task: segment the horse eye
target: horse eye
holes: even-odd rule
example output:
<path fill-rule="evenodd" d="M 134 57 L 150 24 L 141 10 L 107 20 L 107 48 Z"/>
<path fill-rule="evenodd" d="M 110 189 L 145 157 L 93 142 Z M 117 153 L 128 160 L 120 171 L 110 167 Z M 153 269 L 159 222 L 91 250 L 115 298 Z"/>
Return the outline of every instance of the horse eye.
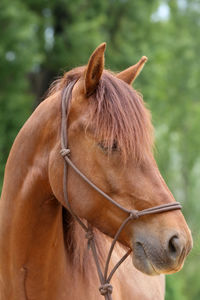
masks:
<path fill-rule="evenodd" d="M 98 145 L 104 152 L 108 152 L 108 146 L 106 146 L 104 142 L 99 142 Z M 112 152 L 117 151 L 118 150 L 118 146 L 117 141 L 114 141 L 112 147 Z"/>
<path fill-rule="evenodd" d="M 117 151 L 118 150 L 118 146 L 117 141 L 114 141 L 113 145 L 112 146 L 112 151 Z"/>

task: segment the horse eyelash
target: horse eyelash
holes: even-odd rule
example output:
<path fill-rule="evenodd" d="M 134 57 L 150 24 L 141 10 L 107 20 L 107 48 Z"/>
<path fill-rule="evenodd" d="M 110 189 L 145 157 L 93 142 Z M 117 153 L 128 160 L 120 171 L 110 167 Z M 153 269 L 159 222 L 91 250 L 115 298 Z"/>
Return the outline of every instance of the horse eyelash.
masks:
<path fill-rule="evenodd" d="M 108 152 L 108 147 L 107 145 L 106 147 L 104 142 L 99 142 L 98 145 L 101 149 L 102 150 L 105 152 Z M 113 153 L 114 152 L 120 150 L 118 149 L 118 145 L 117 141 L 114 141 L 111 149 Z"/>

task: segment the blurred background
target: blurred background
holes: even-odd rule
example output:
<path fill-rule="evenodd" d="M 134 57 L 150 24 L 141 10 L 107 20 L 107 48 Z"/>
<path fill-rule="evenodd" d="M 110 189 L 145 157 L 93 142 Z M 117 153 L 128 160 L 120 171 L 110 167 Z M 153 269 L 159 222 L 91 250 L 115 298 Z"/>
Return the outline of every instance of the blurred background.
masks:
<path fill-rule="evenodd" d="M 51 82 L 71 68 L 87 63 L 90 53 L 102 42 L 107 41 L 106 60 L 106 67 L 115 71 L 119 71 L 137 62 L 142 55 L 146 55 L 149 59 L 139 78 L 135 82 L 134 87 L 142 93 L 147 104 L 151 111 L 155 128 L 156 142 L 155 154 L 162 174 L 177 200 L 183 204 L 185 216 L 192 230 L 194 241 L 194 247 L 186 262 L 182 271 L 174 275 L 167 276 L 167 285 L 166 300 L 200 300 L 200 294 L 200 236 L 199 232 L 200 222 L 200 98 L 200 58 L 200 0 L 139 0 L 25 0 L 0 0 L 0 190 L 2 185 L 5 163 L 11 146 L 18 131 L 33 110 L 45 96 L 47 90 Z"/>

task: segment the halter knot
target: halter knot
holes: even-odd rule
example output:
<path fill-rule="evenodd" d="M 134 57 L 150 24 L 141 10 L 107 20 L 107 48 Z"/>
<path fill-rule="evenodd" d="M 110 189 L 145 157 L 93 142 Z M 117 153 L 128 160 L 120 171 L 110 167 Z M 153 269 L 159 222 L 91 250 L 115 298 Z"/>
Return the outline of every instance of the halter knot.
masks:
<path fill-rule="evenodd" d="M 64 157 L 69 155 L 70 151 L 70 149 L 69 149 L 64 148 L 60 150 L 60 154 Z"/>
<path fill-rule="evenodd" d="M 85 238 L 88 239 L 88 242 L 94 238 L 94 235 L 92 231 L 90 230 L 88 230 L 85 235 Z"/>
<path fill-rule="evenodd" d="M 132 220 L 137 219 L 139 218 L 138 211 L 136 210 L 132 210 L 130 213 L 130 217 Z"/>
<path fill-rule="evenodd" d="M 107 283 L 103 284 L 99 287 L 99 290 L 101 294 L 101 295 L 105 296 L 104 295 L 112 294 L 113 288 L 111 284 Z"/>

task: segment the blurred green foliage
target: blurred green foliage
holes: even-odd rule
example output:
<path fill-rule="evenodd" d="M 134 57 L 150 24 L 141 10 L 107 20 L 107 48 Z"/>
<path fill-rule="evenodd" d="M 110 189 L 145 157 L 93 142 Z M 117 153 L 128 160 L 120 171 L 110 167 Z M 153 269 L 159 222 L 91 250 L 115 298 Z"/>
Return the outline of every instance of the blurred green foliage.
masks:
<path fill-rule="evenodd" d="M 106 53 L 106 60 L 107 68 L 117 71 L 125 68 L 133 64 L 143 55 L 148 56 L 149 60 L 143 72 L 136 82 L 134 87 L 143 93 L 145 101 L 152 112 L 156 138 L 156 148 L 155 152 L 162 174 L 177 200 L 183 203 L 185 215 L 193 233 L 194 241 L 194 248 L 187 260 L 184 269 L 179 273 L 172 276 L 167 276 L 167 283 L 166 300 L 200 300 L 200 288 L 199 284 L 200 270 L 198 264 L 200 253 L 199 219 L 200 211 L 200 205 L 198 198 L 200 191 L 199 179 L 200 175 L 200 140 L 199 136 L 200 116 L 199 82 L 200 78 L 199 56 L 200 44 L 200 0 L 157 0 L 153 1 L 145 0 L 51 0 L 15 0 L 11 1 L 1 0 L 0 5 L 0 72 L 1 76 L 0 87 L 0 187 L 2 183 L 4 167 L 11 145 L 18 131 L 33 109 L 42 99 L 50 83 L 64 71 L 76 66 L 87 63 L 89 55 L 99 43 L 106 41 L 108 45 Z"/>

